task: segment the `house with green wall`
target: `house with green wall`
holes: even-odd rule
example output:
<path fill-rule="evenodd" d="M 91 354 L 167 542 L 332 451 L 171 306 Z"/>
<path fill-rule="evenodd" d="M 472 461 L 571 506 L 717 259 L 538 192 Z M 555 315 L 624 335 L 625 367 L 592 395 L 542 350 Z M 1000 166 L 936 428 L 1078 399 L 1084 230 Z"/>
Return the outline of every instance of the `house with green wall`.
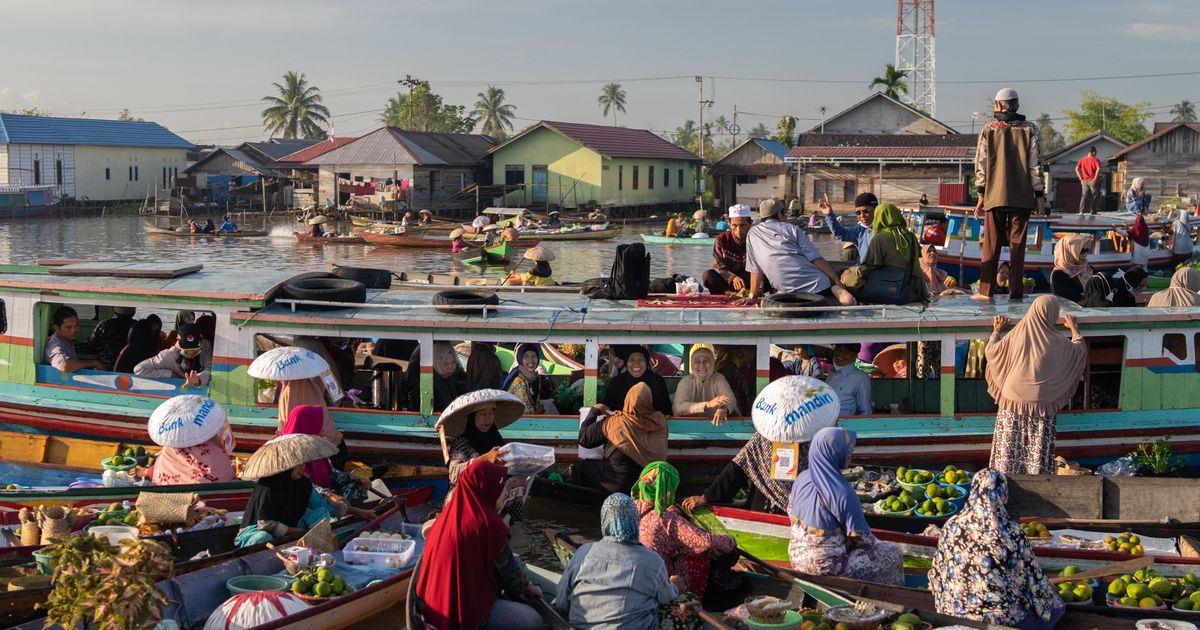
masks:
<path fill-rule="evenodd" d="M 497 205 L 540 208 L 552 205 L 564 208 L 574 208 L 597 204 L 608 208 L 659 207 L 691 203 L 697 190 L 697 177 L 701 159 L 648 130 L 588 124 L 541 121 L 491 150 L 494 184 L 505 184 L 506 195 L 496 200 Z"/>

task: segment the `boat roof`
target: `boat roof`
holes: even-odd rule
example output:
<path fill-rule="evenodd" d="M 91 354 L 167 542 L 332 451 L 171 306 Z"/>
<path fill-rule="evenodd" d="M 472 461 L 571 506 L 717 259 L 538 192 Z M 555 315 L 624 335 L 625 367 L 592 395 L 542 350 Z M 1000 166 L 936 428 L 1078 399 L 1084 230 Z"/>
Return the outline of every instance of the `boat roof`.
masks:
<path fill-rule="evenodd" d="M 1023 316 L 1033 299 L 1011 303 L 1004 297 L 989 306 L 965 297 L 944 297 L 928 308 L 896 306 L 831 307 L 816 318 L 776 318 L 759 308 L 664 308 L 638 307 L 634 301 L 591 300 L 580 295 L 530 292 L 502 292 L 500 307 L 486 318 L 477 314 L 448 314 L 435 310 L 430 301 L 436 290 L 407 288 L 399 291 L 371 292 L 363 307 L 319 311 L 293 307 L 287 300 L 277 300 L 258 313 L 234 313 L 234 325 L 275 328 L 414 332 L 462 334 L 467 338 L 503 338 L 534 334 L 559 338 L 600 333 L 607 337 L 702 332 L 708 337 L 787 337 L 796 332 L 811 336 L 844 337 L 851 333 L 859 337 L 866 326 L 884 335 L 961 331 L 990 331 L 994 316 L 1003 315 L 1015 320 Z M 1143 308 L 1082 309 L 1070 301 L 1060 300 L 1063 314 L 1075 315 L 1081 323 L 1097 328 L 1145 327 L 1146 321 L 1183 322 L 1200 319 L 1200 308 L 1148 310 Z"/>
<path fill-rule="evenodd" d="M 528 208 L 493 207 L 489 207 L 484 210 L 484 214 L 494 214 L 506 216 L 516 216 L 523 213 L 529 213 Z"/>
<path fill-rule="evenodd" d="M 2 265 L 0 269 L 0 291 L 11 291 L 52 294 L 59 297 L 93 299 L 100 296 L 157 302 L 182 302 L 213 305 L 232 305 L 261 308 L 272 294 L 289 280 L 313 275 L 321 272 L 304 273 L 258 270 L 200 270 L 174 277 L 103 275 L 61 275 L 50 271 L 55 267 L 43 265 Z M 131 266 L 147 267 L 147 274 L 152 274 L 158 265 L 151 263 L 112 263 L 113 275 Z M 176 265 L 159 265 L 165 268 L 172 268 Z"/>

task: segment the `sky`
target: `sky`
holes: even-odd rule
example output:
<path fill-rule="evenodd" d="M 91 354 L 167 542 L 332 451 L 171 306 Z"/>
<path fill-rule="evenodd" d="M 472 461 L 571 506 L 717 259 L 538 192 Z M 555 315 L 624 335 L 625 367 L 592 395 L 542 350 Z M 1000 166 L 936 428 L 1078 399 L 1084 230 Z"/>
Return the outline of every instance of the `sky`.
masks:
<path fill-rule="evenodd" d="M 606 124 L 596 101 L 604 82 L 619 81 L 627 94 L 627 113 L 618 115 L 618 124 L 668 132 L 699 114 L 696 74 L 705 76 L 706 120 L 739 111 L 738 123 L 744 131 L 761 122 L 773 130 L 782 114 L 798 117 L 800 130 L 818 124 L 822 105 L 831 115 L 870 95 L 867 85 L 895 57 L 896 1 L 888 0 L 530 0 L 2 0 L 4 65 L 0 77 L 0 110 L 36 107 L 61 115 L 115 118 L 122 109 L 162 124 L 195 143 L 233 144 L 263 138 L 259 101 L 286 70 L 300 71 L 323 93 L 338 135 L 358 135 L 379 127 L 379 114 L 405 74 L 426 80 L 449 103 L 471 106 L 487 84 L 503 88 L 516 111 L 518 129 L 541 119 Z M 977 0 L 943 0 L 936 5 L 937 118 L 964 132 L 972 130 L 972 112 L 987 112 L 996 89 L 1008 86 L 1020 91 L 1022 112 L 1032 117 L 1046 111 L 1056 118 L 1078 105 L 1081 90 L 1092 90 L 1128 103 L 1149 101 L 1158 120 L 1168 120 L 1170 106 L 1185 99 L 1200 103 L 1200 54 L 1200 3 L 1195 0 L 1009 0 L 1002 4 Z"/>

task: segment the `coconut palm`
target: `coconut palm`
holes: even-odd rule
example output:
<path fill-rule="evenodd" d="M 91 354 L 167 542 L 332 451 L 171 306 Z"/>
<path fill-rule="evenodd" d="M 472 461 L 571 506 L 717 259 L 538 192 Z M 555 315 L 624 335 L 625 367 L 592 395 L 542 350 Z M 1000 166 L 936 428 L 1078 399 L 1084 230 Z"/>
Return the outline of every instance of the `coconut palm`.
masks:
<path fill-rule="evenodd" d="M 777 141 L 789 147 L 793 144 L 793 138 L 797 122 L 795 118 L 789 115 L 785 115 L 780 120 L 778 124 L 778 133 L 776 137 Z"/>
<path fill-rule="evenodd" d="M 887 96 L 894 99 L 899 99 L 901 95 L 908 93 L 908 85 L 905 80 L 908 74 L 907 71 L 897 70 L 893 64 L 886 64 L 883 77 L 874 77 L 867 87 L 870 89 L 879 86 L 884 88 L 883 93 Z"/>
<path fill-rule="evenodd" d="M 513 129 L 512 119 L 515 115 L 515 106 L 505 103 L 505 93 L 502 89 L 489 85 L 485 92 L 477 93 L 477 98 L 472 115 L 481 123 L 481 133 L 500 139 L 507 138 L 507 132 Z"/>
<path fill-rule="evenodd" d="M 768 138 L 770 134 L 769 130 L 763 123 L 759 122 L 749 130 L 748 135 L 752 138 Z"/>
<path fill-rule="evenodd" d="M 1195 122 L 1197 119 L 1195 105 L 1188 100 L 1184 100 L 1172 107 L 1170 112 L 1173 116 L 1173 122 Z"/>
<path fill-rule="evenodd" d="M 607 117 L 611 110 L 614 120 L 614 126 L 616 126 L 616 112 L 626 113 L 626 94 L 619 83 L 611 82 L 602 87 L 602 93 L 598 99 L 598 102 L 602 110 L 602 115 Z"/>
<path fill-rule="evenodd" d="M 672 136 L 672 142 L 676 145 L 689 150 L 696 142 L 698 135 L 698 129 L 694 120 L 688 120 L 681 126 L 677 127 Z"/>
<path fill-rule="evenodd" d="M 399 127 L 403 127 L 403 116 L 407 95 L 399 91 L 395 96 L 389 98 L 385 107 L 380 116 L 379 121 L 386 126 Z"/>
<path fill-rule="evenodd" d="M 283 84 L 272 83 L 279 96 L 265 96 L 261 100 L 270 106 L 261 112 L 265 131 L 273 137 L 278 134 L 285 138 L 324 138 L 326 133 L 322 126 L 328 124 L 329 110 L 321 104 L 322 98 L 318 87 L 308 84 L 304 74 L 289 70 L 283 77 Z"/>

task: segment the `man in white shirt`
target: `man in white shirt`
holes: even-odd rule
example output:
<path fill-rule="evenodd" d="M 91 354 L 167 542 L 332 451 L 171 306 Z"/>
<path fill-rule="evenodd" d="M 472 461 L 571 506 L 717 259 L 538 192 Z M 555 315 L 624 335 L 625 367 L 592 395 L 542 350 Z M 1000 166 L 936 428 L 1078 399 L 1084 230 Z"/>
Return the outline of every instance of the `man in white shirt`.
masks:
<path fill-rule="evenodd" d="M 836 344 L 833 354 L 833 367 L 826 380 L 827 384 L 836 391 L 840 403 L 842 416 L 859 415 L 868 415 L 873 413 L 871 402 L 871 385 L 869 376 L 855 367 L 855 360 L 860 348 L 855 344 Z"/>

